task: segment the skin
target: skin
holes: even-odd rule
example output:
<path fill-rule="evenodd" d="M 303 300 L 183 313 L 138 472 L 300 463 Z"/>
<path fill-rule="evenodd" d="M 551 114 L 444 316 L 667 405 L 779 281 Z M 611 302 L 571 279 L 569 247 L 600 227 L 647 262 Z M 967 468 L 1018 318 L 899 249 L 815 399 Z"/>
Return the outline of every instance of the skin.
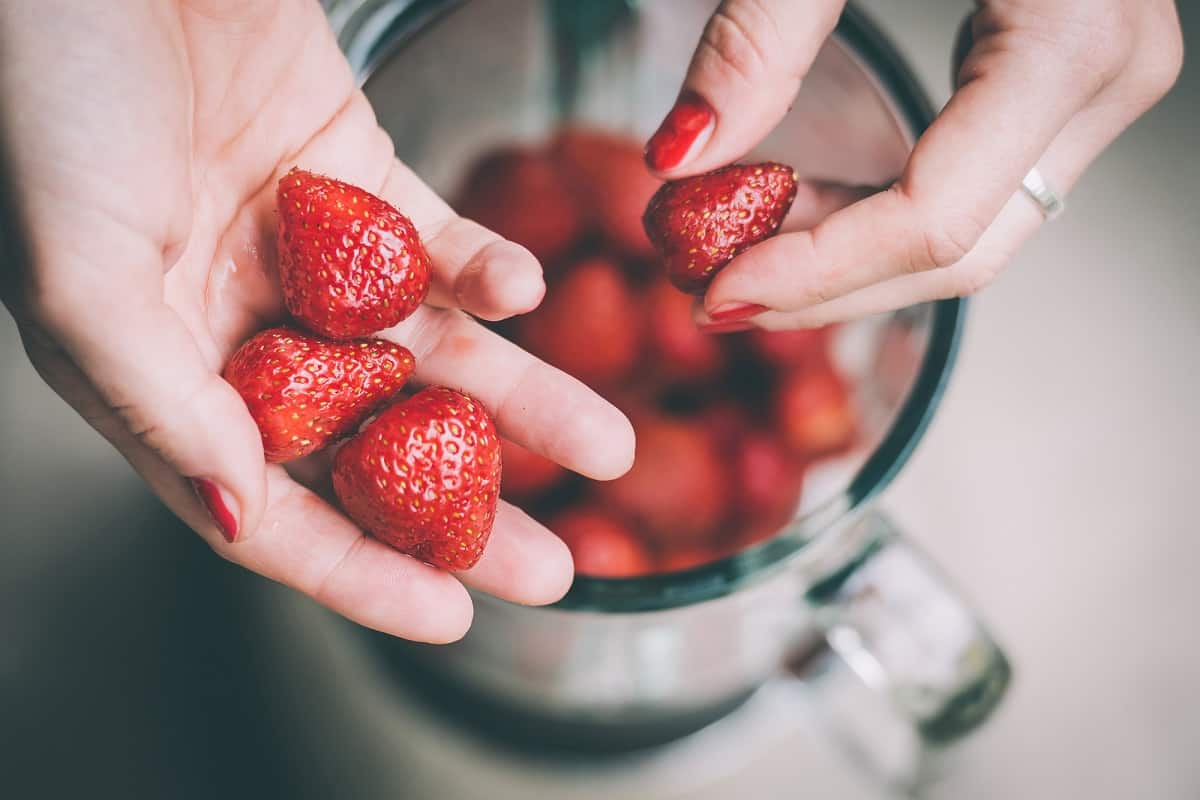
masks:
<path fill-rule="evenodd" d="M 1035 165 L 1062 194 L 1071 188 L 1086 168 L 1119 134 L 1169 90 L 1181 70 L 1183 44 L 1175 6 L 1168 0 L 998 0 L 980 3 L 964 24 L 956 67 L 954 96 L 917 144 L 904 171 L 891 187 L 866 195 L 848 187 L 803 185 L 796 206 L 814 210 L 810 229 L 778 236 L 736 257 L 714 280 L 695 314 L 701 324 L 712 321 L 709 313 L 731 304 L 759 304 L 769 309 L 748 321 L 766 329 L 815 327 L 929 300 L 970 294 L 987 285 L 1044 220 L 1039 209 L 1018 190 L 1024 175 Z M 703 97 L 716 112 L 713 127 L 701 135 L 680 164 L 660 174 L 667 179 L 705 172 L 745 156 L 783 117 L 814 57 L 837 21 L 843 0 L 725 0 L 708 24 L 683 85 Z"/>
<path fill-rule="evenodd" d="M 623 415 L 580 383 L 491 334 L 463 312 L 494 320 L 533 309 L 545 294 L 539 265 L 527 251 L 456 215 L 399 161 L 355 82 L 318 5 L 308 0 L 129 0 L 118 5 L 87 0 L 8 0 L 0 6 L 0 93 L 10 181 L 22 214 L 0 226 L 23 240 L 27 255 L 6 266 L 3 294 L 36 369 L 53 388 L 124 455 L 160 498 L 223 557 L 308 594 L 348 618 L 395 635 L 431 642 L 453 641 L 466 631 L 473 615 L 466 585 L 521 603 L 550 603 L 562 595 L 573 577 L 569 552 L 558 539 L 514 506 L 501 504 L 491 544 L 477 567 L 455 576 L 415 561 L 367 537 L 309 486 L 327 485 L 329 454 L 284 467 L 264 464 L 259 434 L 236 392 L 218 377 L 221 367 L 243 339 L 284 318 L 274 267 L 274 183 L 293 164 L 335 176 L 384 196 L 414 220 L 435 263 L 434 285 L 426 307 L 381 336 L 409 347 L 418 360 L 414 384 L 444 384 L 472 393 L 491 410 L 504 436 L 584 474 L 605 480 L 622 474 L 633 461 L 633 431 Z M 237 543 L 227 545 L 190 487 L 190 476 L 218 483 L 240 523 Z"/>

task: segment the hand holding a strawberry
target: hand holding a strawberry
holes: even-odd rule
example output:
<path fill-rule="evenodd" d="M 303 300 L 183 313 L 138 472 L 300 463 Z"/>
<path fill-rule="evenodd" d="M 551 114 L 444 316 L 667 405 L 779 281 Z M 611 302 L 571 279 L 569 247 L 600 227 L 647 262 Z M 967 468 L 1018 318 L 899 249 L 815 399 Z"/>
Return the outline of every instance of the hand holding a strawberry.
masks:
<path fill-rule="evenodd" d="M 987 285 L 1044 220 L 1040 208 L 1021 192 L 1022 180 L 1034 166 L 1059 190 L 1067 190 L 1099 154 L 1129 125 L 1167 92 L 1180 72 L 1183 44 L 1175 3 L 1168 0 L 1021 0 L 1006 2 L 979 1 L 962 25 L 955 52 L 955 94 L 918 141 L 896 182 L 882 191 L 800 182 L 795 229 L 741 252 L 707 287 L 699 320 L 712 330 L 812 328 L 930 300 L 969 294 Z M 694 55 L 677 102 L 647 145 L 647 163 L 661 177 L 673 181 L 707 172 L 741 159 L 767 136 L 788 111 L 804 77 L 839 18 L 846 0 L 725 0 L 710 19 Z"/>
<path fill-rule="evenodd" d="M 285 464 L 268 463 L 255 416 L 276 413 L 267 383 L 250 390 L 262 403 L 252 409 L 220 373 L 243 341 L 289 318 L 279 272 L 276 185 L 295 164 L 364 188 L 402 210 L 423 242 L 429 264 L 413 262 L 394 275 L 406 292 L 401 323 L 387 317 L 375 350 L 340 361 L 330 380 L 366 385 L 384 368 L 415 386 L 438 384 L 466 392 L 488 409 L 503 437 L 588 476 L 612 479 L 626 470 L 633 456 L 632 431 L 622 414 L 583 385 L 483 328 L 470 315 L 493 321 L 533 309 L 544 293 L 540 267 L 528 251 L 455 214 L 394 156 L 316 4 L 193 0 L 165 7 L 141 2 L 115 9 L 82 0 L 15 0 L 0 6 L 0 117 L 6 156 L 0 176 L 16 207 L 2 209 L 0 240 L 13 263 L 0 286 L 36 367 L 49 384 L 124 455 L 159 497 L 225 557 L 299 590 L 360 623 L 409 638 L 435 642 L 457 639 L 471 622 L 471 606 L 464 584 L 522 603 L 557 600 L 571 580 L 571 561 L 564 544 L 518 509 L 500 502 L 489 547 L 475 567 L 453 575 L 384 546 L 332 506 L 327 490 L 332 450 Z M 307 381 L 303 360 L 315 345 L 281 334 L 263 342 L 259 354 L 281 380 Z M 298 408 L 296 422 L 340 436 L 370 408 L 330 403 L 323 417 Z M 267 444 L 273 462 L 306 452 L 299 432 L 282 428 L 284 438 Z M 303 321 L 309 288 L 287 292 L 293 318 Z"/>

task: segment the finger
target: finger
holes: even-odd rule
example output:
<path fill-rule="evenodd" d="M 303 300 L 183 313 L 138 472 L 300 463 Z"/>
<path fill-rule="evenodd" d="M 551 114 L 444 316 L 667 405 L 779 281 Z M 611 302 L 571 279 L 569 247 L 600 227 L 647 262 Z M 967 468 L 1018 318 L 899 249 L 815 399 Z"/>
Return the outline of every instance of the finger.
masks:
<path fill-rule="evenodd" d="M 491 538 L 479 562 L 472 568 L 456 575 L 468 586 L 520 604 L 541 605 L 555 602 L 565 594 L 573 579 L 573 562 L 569 551 L 561 539 L 516 507 L 502 501 L 499 506 Z"/>
<path fill-rule="evenodd" d="M 435 278 L 428 301 L 435 306 L 462 309 L 487 320 L 498 320 L 533 310 L 543 299 L 545 288 L 541 266 L 527 249 L 503 238 L 473 221 L 460 217 L 407 167 L 395 160 L 381 195 L 393 203 L 410 202 L 421 211 L 414 219 L 435 269 Z"/>
<path fill-rule="evenodd" d="M 633 461 L 634 439 L 632 425 L 618 409 L 573 377 L 541 361 L 463 314 L 425 307 L 398 326 L 379 335 L 410 347 L 418 364 L 413 379 L 420 384 L 449 386 L 477 397 L 495 416 L 500 431 L 508 438 L 579 473 L 600 480 L 614 479 L 628 470 Z"/>
<path fill-rule="evenodd" d="M 797 196 L 781 228 L 785 232 L 809 230 L 831 214 L 879 191 L 878 187 L 852 186 L 831 182 L 813 181 L 801 181 L 797 187 Z M 692 313 L 695 322 L 710 332 L 721 332 L 741 330 L 747 326 L 734 323 L 744 319 L 755 307 L 715 309 L 721 316 L 720 323 L 705 310 L 703 298 L 697 298 Z"/>
<path fill-rule="evenodd" d="M 268 503 L 258 537 L 229 546 L 209 522 L 194 495 L 162 457 L 136 438 L 61 350 L 48 349 L 37 332 L 22 327 L 22 334 L 35 366 L 46 381 L 117 447 L 156 492 L 223 557 L 308 595 L 351 620 L 389 634 L 432 643 L 452 642 L 465 634 L 472 617 L 471 604 L 460 583 L 447 573 L 415 560 L 362 535 L 361 531 L 319 496 L 294 483 L 280 465 L 267 468 Z M 480 587 L 518 603 L 552 602 L 571 580 L 570 556 L 565 562 L 554 541 L 548 541 L 513 509 L 501 509 L 491 548 L 498 550 L 476 580 Z M 311 457 L 313 464 L 325 463 L 328 450 Z M 508 569 L 521 579 L 503 576 Z"/>
<path fill-rule="evenodd" d="M 667 178 L 706 171 L 737 160 L 759 143 L 784 116 L 820 48 L 836 24 L 845 0 L 821 0 L 805 3 L 788 0 L 724 0 L 709 21 L 689 67 L 678 101 L 646 146 L 647 165 Z"/>
<path fill-rule="evenodd" d="M 332 610 L 367 627 L 412 640 L 433 643 L 456 641 L 469 629 L 473 613 L 471 601 L 462 585 L 450 574 L 401 553 L 367 536 L 322 499 L 292 481 L 280 467 L 273 466 L 269 471 L 269 503 L 260 535 L 240 546 L 214 542 L 217 552 L 231 561 L 306 594 Z"/>
<path fill-rule="evenodd" d="M 472 569 L 454 574 L 467 585 L 513 602 L 530 605 L 548 604 L 559 600 L 569 587 L 573 576 L 572 558 L 560 539 L 517 507 L 500 501 L 491 537 L 480 561 Z M 334 454 L 332 448 L 304 459 L 287 463 L 285 468 L 290 476 L 330 503 L 338 504 L 328 479 Z"/>
<path fill-rule="evenodd" d="M 846 322 L 924 302 L 973 294 L 990 284 L 1015 253 L 1039 228 L 1044 219 L 1029 198 L 1015 194 L 970 253 L 951 267 L 905 275 L 874 284 L 828 301 L 793 312 L 765 312 L 746 321 L 745 327 L 756 327 L 768 330 L 785 330 L 803 328 L 818 328 L 836 322 Z"/>
<path fill-rule="evenodd" d="M 995 49 L 991 39 L 978 43 L 964 64 L 965 83 L 916 146 L 901 180 L 890 190 L 872 196 L 828 217 L 811 231 L 779 236 L 751 249 L 732 262 L 714 280 L 704 300 L 708 311 L 728 303 L 760 304 L 774 310 L 793 311 L 833 299 L 889 278 L 954 264 L 969 252 L 1063 126 L 1099 88 L 1095 75 L 1059 54 Z"/>
<path fill-rule="evenodd" d="M 239 394 L 219 376 L 219 365 L 207 363 L 183 323 L 172 310 L 146 292 L 139 295 L 135 283 L 116 290 L 107 285 L 102 270 L 95 285 L 89 277 L 98 274 L 90 265 L 65 262 L 42 278 L 31 304 L 32 318 L 63 350 L 63 359 L 80 372 L 74 381 L 76 394 L 91 393 L 85 418 L 113 441 L 128 459 L 132 442 L 141 443 L 160 458 L 176 476 L 191 479 L 211 515 L 203 525 L 237 541 L 250 537 L 258 526 L 265 500 L 265 466 L 260 435 Z M 180 500 L 176 498 L 172 509 L 184 514 Z M 155 488 L 161 492 L 167 487 L 161 477 Z M 130 436 L 116 438 L 120 427 Z M 195 506 L 199 501 L 190 497 L 185 504 Z"/>
<path fill-rule="evenodd" d="M 814 227 L 831 214 L 883 190 L 883 187 L 849 185 L 830 181 L 804 180 L 798 183 L 795 199 L 780 229 L 784 233 L 807 230 Z"/>

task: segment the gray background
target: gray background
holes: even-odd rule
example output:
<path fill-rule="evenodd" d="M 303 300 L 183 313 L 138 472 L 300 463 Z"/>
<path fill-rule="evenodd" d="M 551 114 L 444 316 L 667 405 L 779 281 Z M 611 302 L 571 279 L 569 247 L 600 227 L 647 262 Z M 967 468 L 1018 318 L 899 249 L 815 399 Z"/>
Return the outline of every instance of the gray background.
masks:
<path fill-rule="evenodd" d="M 1196 146 L 1200 112 L 1200 65 L 1190 60 L 1176 90 L 1110 149 L 1075 188 L 1067 215 L 1040 233 L 996 284 L 974 301 L 965 346 L 949 395 L 925 441 L 888 496 L 887 505 L 973 597 L 1018 665 L 1018 679 L 994 722 L 973 740 L 936 797 L 1196 798 L 1200 793 L 1195 743 L 1200 740 L 1200 623 L 1200 543 L 1193 517 L 1196 452 L 1200 451 L 1200 222 Z M 43 385 L 24 359 L 11 320 L 0 322 L 0 789 L 18 797 L 67 795 L 172 797 L 332 795 L 315 766 L 293 755 L 290 731 L 260 699 L 272 689 L 247 604 L 263 593 L 283 593 L 218 561 L 156 506 L 122 461 Z M 882 21 L 939 99 L 946 97 L 950 44 L 966 4 L 958 2 L 872 2 L 863 4 Z M 758 796 L 793 796 L 803 784 L 783 746 L 755 772 Z M 1200 8 L 1186 0 L 1181 9 L 1189 39 L 1200 42 Z"/>

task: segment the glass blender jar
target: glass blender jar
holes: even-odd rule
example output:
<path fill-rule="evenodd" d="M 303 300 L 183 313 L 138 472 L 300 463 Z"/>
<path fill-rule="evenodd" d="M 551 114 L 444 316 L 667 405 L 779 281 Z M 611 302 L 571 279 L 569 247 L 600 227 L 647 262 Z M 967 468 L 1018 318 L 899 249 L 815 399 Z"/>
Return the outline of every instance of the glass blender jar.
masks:
<path fill-rule="evenodd" d="M 706 565 L 679 572 L 618 579 L 578 576 L 566 598 L 549 608 L 527 608 L 477 594 L 474 627 L 460 643 L 423 647 L 363 632 L 377 669 L 415 679 L 450 700 L 450 708 L 508 736 L 555 747 L 618 750 L 659 744 L 686 735 L 728 714 L 781 671 L 809 673 L 827 660 L 798 657 L 816 651 L 830 653 L 922 742 L 938 745 L 954 741 L 983 721 L 1002 696 L 1011 671 L 1003 654 L 954 589 L 899 533 L 873 502 L 905 463 L 937 408 L 953 365 L 967 305 L 956 299 L 916 306 L 843 327 L 834 348 L 840 368 L 851 377 L 865 435 L 855 451 L 824 471 L 794 520 L 769 538 Z M 340 40 L 399 156 L 440 193 L 450 196 L 477 157 L 499 144 L 541 141 L 565 124 L 583 124 L 645 140 L 670 106 L 714 0 L 599 0 L 588 2 L 517 0 L 333 0 L 325 4 Z M 858 185 L 886 185 L 899 174 L 915 139 L 934 116 L 929 102 L 895 51 L 864 16 L 849 8 L 815 62 L 788 116 L 748 160 L 777 160 L 794 166 L 801 177 Z"/>

